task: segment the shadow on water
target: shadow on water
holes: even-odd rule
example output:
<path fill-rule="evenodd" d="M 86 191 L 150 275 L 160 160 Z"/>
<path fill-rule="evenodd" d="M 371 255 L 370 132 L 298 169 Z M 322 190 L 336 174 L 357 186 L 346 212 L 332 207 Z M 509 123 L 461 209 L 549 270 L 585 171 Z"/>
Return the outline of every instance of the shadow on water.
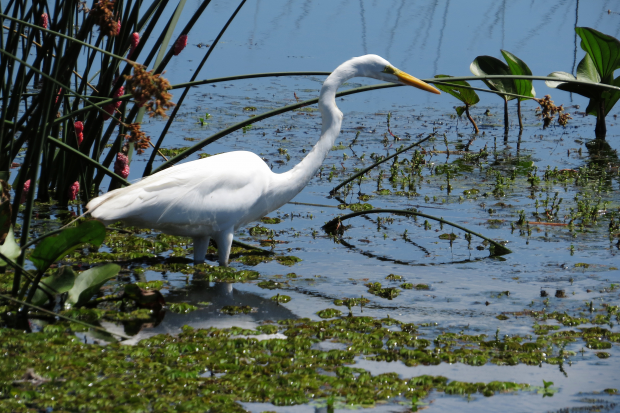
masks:
<path fill-rule="evenodd" d="M 284 319 L 296 318 L 290 310 L 274 301 L 250 292 L 237 290 L 232 283 L 211 282 L 195 277 L 186 288 L 171 290 L 166 297 L 167 304 L 176 303 L 186 303 L 199 306 L 199 309 L 191 312 L 178 314 L 171 311 L 162 311 L 155 319 L 144 322 L 138 322 L 134 321 L 123 324 L 124 333 L 133 337 L 128 343 L 134 343 L 151 336 L 159 334 L 179 334 L 182 326 L 187 325 L 197 328 L 227 328 L 235 326 L 249 329 L 255 328 L 264 321 L 276 321 Z M 249 306 L 253 311 L 247 314 L 229 315 L 219 311 L 226 306 Z M 118 326 L 109 330 L 118 330 Z"/>

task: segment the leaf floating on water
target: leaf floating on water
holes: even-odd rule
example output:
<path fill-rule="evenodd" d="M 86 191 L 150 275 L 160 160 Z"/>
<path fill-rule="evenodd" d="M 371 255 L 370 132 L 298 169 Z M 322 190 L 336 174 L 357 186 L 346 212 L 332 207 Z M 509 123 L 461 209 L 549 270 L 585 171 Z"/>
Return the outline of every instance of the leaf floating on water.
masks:
<path fill-rule="evenodd" d="M 176 313 L 188 313 L 194 311 L 198 309 L 198 307 L 191 304 L 185 303 L 171 303 L 168 308 L 173 312 Z"/>
<path fill-rule="evenodd" d="M 248 314 L 252 312 L 257 312 L 249 306 L 247 305 L 245 306 L 225 306 L 219 311 L 221 312 L 233 316 L 231 315 L 244 314 Z"/>
<path fill-rule="evenodd" d="M 449 233 L 446 233 L 439 235 L 439 238 L 443 240 L 450 240 L 452 241 L 457 239 L 459 237 L 455 234 L 453 233 L 447 234 Z"/>
<path fill-rule="evenodd" d="M 327 318 L 339 317 L 343 314 L 342 313 L 339 309 L 328 308 L 328 309 L 321 310 L 317 312 L 317 315 L 322 318 L 326 319 Z"/>

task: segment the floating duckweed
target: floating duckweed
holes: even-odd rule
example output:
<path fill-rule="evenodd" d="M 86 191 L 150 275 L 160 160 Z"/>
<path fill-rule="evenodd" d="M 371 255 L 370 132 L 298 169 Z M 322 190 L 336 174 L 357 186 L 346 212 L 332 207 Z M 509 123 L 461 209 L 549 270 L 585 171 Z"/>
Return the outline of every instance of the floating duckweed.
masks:
<path fill-rule="evenodd" d="M 603 359 L 609 358 L 611 356 L 610 353 L 604 352 L 597 352 L 596 355 L 598 358 Z"/>
<path fill-rule="evenodd" d="M 394 274 L 390 274 L 384 279 L 394 281 L 402 280 L 403 278 L 402 276 Z"/>
<path fill-rule="evenodd" d="M 350 308 L 361 305 L 365 305 L 365 304 L 369 303 L 369 300 L 363 297 L 359 297 L 361 298 L 353 298 L 335 299 L 333 303 L 338 306 L 346 306 Z"/>
<path fill-rule="evenodd" d="M 399 295 L 400 290 L 394 287 L 386 288 L 382 287 L 381 283 L 375 282 L 373 283 L 368 283 L 364 285 L 368 287 L 368 292 L 374 295 L 391 300 Z"/>
<path fill-rule="evenodd" d="M 283 221 L 280 218 L 274 217 L 275 218 L 267 217 L 263 217 L 260 221 L 265 224 L 278 224 Z"/>
<path fill-rule="evenodd" d="M 415 284 L 415 289 L 418 290 L 430 290 L 430 286 L 426 284 L 417 284 L 416 286 Z"/>
<path fill-rule="evenodd" d="M 262 325 L 257 327 L 256 329 L 260 332 L 266 334 L 274 334 L 278 332 L 278 328 L 276 326 L 269 324 L 265 324 L 267 325 Z"/>
<path fill-rule="evenodd" d="M 342 314 L 341 310 L 330 308 L 322 310 L 321 310 L 317 312 L 317 315 L 322 318 L 327 318 L 340 317 Z"/>
<path fill-rule="evenodd" d="M 505 321 L 503 320 L 506 320 L 510 318 L 505 315 L 501 314 L 495 317 L 499 320 Z"/>
<path fill-rule="evenodd" d="M 357 203 L 355 204 L 350 204 L 346 206 L 349 209 L 354 212 L 370 210 L 374 208 L 373 207 L 372 205 L 368 203 Z"/>
<path fill-rule="evenodd" d="M 156 281 L 142 282 L 137 282 L 134 284 L 143 289 L 150 290 L 148 289 L 159 290 L 163 287 L 164 282 L 161 280 L 154 280 Z"/>
<path fill-rule="evenodd" d="M 250 228 L 249 233 L 252 236 L 260 236 L 267 235 L 271 234 L 271 230 L 265 227 L 259 226 L 261 225 L 257 225 L 255 226 Z"/>
<path fill-rule="evenodd" d="M 283 265 L 290 266 L 294 265 L 294 264 L 302 261 L 303 260 L 299 258 L 294 256 L 279 256 L 277 257 L 276 258 L 277 262 Z"/>
<path fill-rule="evenodd" d="M 170 303 L 168 307 L 172 312 L 177 313 L 188 313 L 194 311 L 198 309 L 198 307 L 191 304 L 185 303 Z"/>
<path fill-rule="evenodd" d="M 401 288 L 406 289 L 412 289 L 414 288 L 414 284 L 410 283 L 402 283 L 400 286 Z"/>
<path fill-rule="evenodd" d="M 262 281 L 257 284 L 260 288 L 272 290 L 284 287 L 282 283 L 271 280 L 265 280 L 267 281 Z"/>
<path fill-rule="evenodd" d="M 29 408 L 44 409 L 52 397 L 57 401 L 54 410 L 76 410 L 85 403 L 101 411 L 128 402 L 133 410 L 164 409 L 172 405 L 187 411 L 204 411 L 204 405 L 223 411 L 242 411 L 238 401 L 250 402 L 258 400 L 281 405 L 326 400 L 357 406 L 391 400 L 398 396 L 418 401 L 433 390 L 451 394 L 481 394 L 487 396 L 510 391 L 539 389 L 509 382 L 469 383 L 448 380 L 444 377 L 422 376 L 402 380 L 396 373 L 373 375 L 362 369 L 350 367 L 358 356 L 377 361 L 401 361 L 408 366 L 460 363 L 476 366 L 492 363 L 498 365 L 561 363 L 560 353 L 550 353 L 555 346 L 564 356 L 569 355 L 557 340 L 575 337 L 603 338 L 615 334 L 601 327 L 593 327 L 577 331 L 561 331 L 557 337 L 545 336 L 534 343 L 522 336 L 489 339 L 484 335 L 444 332 L 432 340 L 417 337 L 417 326 L 405 324 L 389 316 L 380 320 L 369 317 L 339 317 L 339 310 L 327 309 L 330 320 L 291 319 L 278 321 L 278 325 L 264 324 L 253 330 L 236 327 L 228 329 L 183 327 L 179 336 L 159 335 L 144 339 L 132 347 L 113 342 L 104 348 L 83 343 L 67 331 L 78 328 L 68 322 L 49 325 L 44 332 L 28 334 L 16 330 L 0 329 L 0 352 L 7 356 L 0 366 L 0 393 L 10 387 L 12 397 L 0 397 L 0 410 L 17 410 L 27 399 Z M 42 365 L 50 366 L 44 378 L 62 377 L 64 381 L 55 381 L 53 386 L 39 385 L 27 379 L 15 387 L 11 385 L 31 368 L 37 373 Z M 346 349 L 319 350 L 313 345 L 326 339 L 347 345 Z M 89 398 L 91 392 L 99 393 L 120 381 L 124 384 L 106 398 Z M 250 307 L 222 307 L 222 313 L 237 314 L 253 311 Z M 250 337 L 259 334 L 274 334 L 279 332 L 287 337 L 258 341 Z M 550 394 L 555 390 L 548 387 L 545 391 Z M 139 310 L 146 317 L 151 312 Z M 169 391 L 161 393 L 162 385 Z M 156 381 L 150 380 L 155 372 Z"/>
<path fill-rule="evenodd" d="M 251 313 L 252 312 L 252 308 L 248 305 L 244 306 L 237 306 L 231 305 L 233 306 L 225 306 L 221 308 L 220 312 L 230 315 L 245 314 Z"/>
<path fill-rule="evenodd" d="M 586 343 L 587 347 L 596 350 L 610 349 L 612 346 L 612 344 L 608 342 L 604 341 L 600 341 L 595 339 L 596 340 L 590 340 L 586 341 Z"/>
<path fill-rule="evenodd" d="M 277 294 L 276 296 L 271 297 L 271 301 L 272 300 L 279 303 L 286 303 L 292 300 L 290 296 Z"/>
<path fill-rule="evenodd" d="M 450 240 L 452 241 L 458 238 L 456 234 L 452 233 L 445 233 L 440 235 L 439 234 L 439 238 L 443 240 Z"/>

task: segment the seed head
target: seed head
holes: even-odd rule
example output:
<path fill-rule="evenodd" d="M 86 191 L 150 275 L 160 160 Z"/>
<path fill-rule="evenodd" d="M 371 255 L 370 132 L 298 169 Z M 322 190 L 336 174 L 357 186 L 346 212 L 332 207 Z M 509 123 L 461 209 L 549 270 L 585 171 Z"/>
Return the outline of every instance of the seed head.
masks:
<path fill-rule="evenodd" d="M 49 22 L 48 15 L 47 13 L 44 13 L 41 15 L 40 24 L 42 28 L 47 29 L 49 26 Z"/>
<path fill-rule="evenodd" d="M 116 1 L 100 0 L 89 12 L 93 15 L 95 21 L 95 25 L 98 25 L 103 34 L 109 37 L 115 37 L 120 31 L 120 21 L 116 21 L 112 10 Z"/>
<path fill-rule="evenodd" d="M 134 64 L 134 74 L 125 77 L 127 81 L 129 91 L 133 96 L 136 102 L 140 106 L 145 106 L 148 112 L 150 117 L 159 116 L 166 118 L 166 111 L 175 105 L 171 100 L 172 96 L 168 91 L 171 87 L 169 82 L 159 74 L 153 74 L 153 70 L 147 72 L 143 66 L 138 64 Z"/>
<path fill-rule="evenodd" d="M 137 154 L 143 154 L 145 150 L 149 147 L 150 143 L 150 137 L 146 136 L 145 132 L 141 131 L 141 125 L 138 123 L 134 123 L 129 125 L 130 133 L 128 136 L 126 134 L 127 142 L 133 143 L 136 150 Z"/>

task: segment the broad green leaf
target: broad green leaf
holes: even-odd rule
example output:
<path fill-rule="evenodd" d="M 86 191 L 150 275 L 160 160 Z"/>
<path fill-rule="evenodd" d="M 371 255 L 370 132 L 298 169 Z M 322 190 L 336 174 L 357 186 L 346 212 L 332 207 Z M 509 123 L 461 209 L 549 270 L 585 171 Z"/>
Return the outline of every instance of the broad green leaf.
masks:
<path fill-rule="evenodd" d="M 472 63 L 470 66 L 470 71 L 477 76 L 500 75 L 512 75 L 512 73 L 507 65 L 498 59 L 491 56 L 478 56 Z M 483 80 L 486 85 L 491 89 L 500 92 L 518 94 L 512 79 L 493 79 L 491 80 Z M 503 96 L 506 100 L 511 100 L 516 97 L 510 96 Z"/>
<path fill-rule="evenodd" d="M 41 241 L 30 256 L 30 260 L 32 261 L 39 271 L 44 271 L 53 263 L 66 255 L 75 249 L 86 243 L 92 244 L 98 247 L 102 244 L 105 236 L 105 226 L 98 221 L 87 221 L 74 228 L 69 228 L 65 230 L 58 235 L 48 237 Z"/>
<path fill-rule="evenodd" d="M 69 291 L 66 305 L 71 306 L 80 306 L 86 304 L 95 293 L 98 292 L 102 285 L 107 281 L 117 275 L 120 270 L 120 265 L 110 263 L 97 267 L 95 267 L 83 272 L 77 277 L 73 286 Z"/>
<path fill-rule="evenodd" d="M 463 88 L 458 87 L 439 84 L 435 84 L 435 87 L 453 96 L 469 106 L 474 105 L 479 102 L 479 98 L 475 91 L 469 89 L 470 85 L 465 81 L 452 81 L 448 79 L 452 76 L 446 75 L 440 75 L 442 74 L 433 76 L 436 78 L 445 78 L 447 82 L 458 85 L 467 86 Z"/>
<path fill-rule="evenodd" d="M 586 56 L 582 59 L 578 65 L 577 70 L 577 80 L 586 81 L 597 83 L 601 82 L 601 77 L 595 65 L 590 56 L 586 54 Z"/>
<path fill-rule="evenodd" d="M 620 91 L 613 91 L 607 90 L 600 94 L 600 97 L 592 97 L 585 111 L 587 114 L 597 116 L 600 99 L 604 99 L 605 115 L 606 117 L 607 115 L 620 98 Z M 620 87 L 620 76 L 613 81 L 612 85 Z"/>
<path fill-rule="evenodd" d="M 466 110 L 466 107 L 464 106 L 458 106 L 460 107 L 455 107 L 456 112 L 459 117 L 461 117 Z"/>
<path fill-rule="evenodd" d="M 74 285 L 77 275 L 70 266 L 63 266 L 58 269 L 58 272 L 54 275 L 42 278 L 39 287 L 36 291 L 31 304 L 38 305 L 42 305 L 48 301 L 48 295 L 43 290 L 48 291 L 53 297 L 56 293 L 60 294 L 69 291 Z M 55 291 L 50 290 L 46 286 L 52 287 Z"/>
<path fill-rule="evenodd" d="M 601 78 L 603 83 L 611 84 L 613 81 L 613 75 L 615 70 L 620 67 L 620 41 L 613 37 L 609 36 L 590 28 L 584 27 L 578 27 L 574 29 L 581 39 L 581 47 L 591 58 Z"/>
<path fill-rule="evenodd" d="M 531 76 L 532 73 L 528 66 L 519 58 L 507 51 L 501 49 L 501 52 L 508 65 L 510 70 L 513 75 L 524 75 Z M 524 79 L 514 79 L 513 81 L 518 94 L 525 96 L 532 97 L 536 96 L 534 87 L 532 81 Z M 526 100 L 526 98 L 517 98 L 520 100 Z"/>
<path fill-rule="evenodd" d="M 592 83 L 592 86 L 588 85 L 577 84 L 562 82 L 545 81 L 545 82 L 548 87 L 555 88 L 584 96 L 592 99 L 600 96 L 602 89 L 595 86 L 595 84 L 600 82 L 600 77 L 590 57 L 587 54 L 580 62 L 577 68 L 577 77 L 565 72 L 553 72 L 547 76 L 568 80 L 577 80 Z"/>
<path fill-rule="evenodd" d="M 15 241 L 13 227 L 11 226 L 3 244 L 0 247 L 0 252 L 9 259 L 14 261 L 18 258 L 21 253 L 20 245 Z M 4 260 L 0 259 L 0 267 L 6 266 L 7 264 Z"/>

